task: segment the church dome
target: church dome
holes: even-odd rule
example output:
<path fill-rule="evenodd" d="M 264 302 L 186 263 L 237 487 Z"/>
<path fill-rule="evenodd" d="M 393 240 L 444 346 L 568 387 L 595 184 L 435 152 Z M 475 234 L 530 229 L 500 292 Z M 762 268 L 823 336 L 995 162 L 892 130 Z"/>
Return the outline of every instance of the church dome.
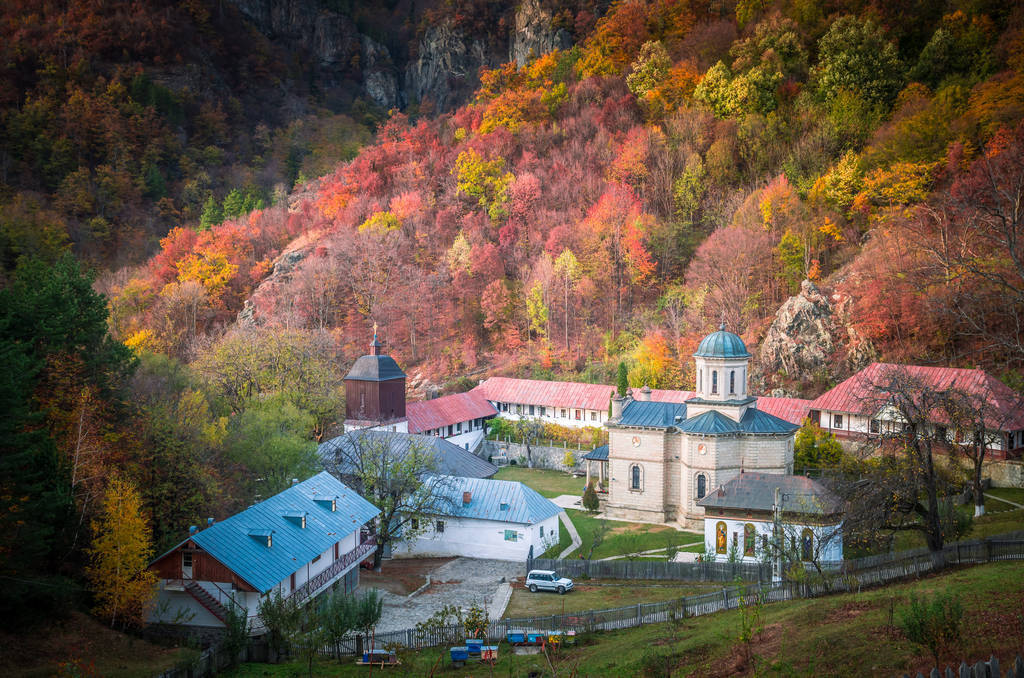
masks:
<path fill-rule="evenodd" d="M 709 358 L 746 358 L 751 357 L 739 335 L 725 330 L 724 322 L 717 332 L 712 333 L 702 340 L 694 356 Z"/>

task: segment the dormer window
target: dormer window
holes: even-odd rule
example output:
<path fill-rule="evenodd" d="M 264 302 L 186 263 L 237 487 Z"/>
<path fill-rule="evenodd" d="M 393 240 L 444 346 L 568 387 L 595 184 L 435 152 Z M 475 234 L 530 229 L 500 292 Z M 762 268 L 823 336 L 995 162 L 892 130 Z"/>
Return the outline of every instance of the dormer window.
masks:
<path fill-rule="evenodd" d="M 333 512 L 337 512 L 337 496 L 333 497 L 317 497 L 313 500 L 319 505 Z"/>
<path fill-rule="evenodd" d="M 500 503 L 500 510 L 503 511 L 508 511 L 509 509 L 509 504 L 507 503 Z"/>
<path fill-rule="evenodd" d="M 254 530 L 249 530 L 248 535 L 256 541 L 265 544 L 267 548 L 272 548 L 272 540 L 273 530 L 253 529 Z"/>
<path fill-rule="evenodd" d="M 283 514 L 283 517 L 290 522 L 298 526 L 302 529 L 306 529 L 306 518 L 307 514 L 304 512 L 290 512 Z"/>

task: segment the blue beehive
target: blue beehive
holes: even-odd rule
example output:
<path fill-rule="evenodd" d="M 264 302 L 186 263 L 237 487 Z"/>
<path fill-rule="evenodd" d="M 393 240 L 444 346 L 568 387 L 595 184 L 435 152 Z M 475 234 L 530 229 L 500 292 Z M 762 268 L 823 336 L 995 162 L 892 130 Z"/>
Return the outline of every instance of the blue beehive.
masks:
<path fill-rule="evenodd" d="M 506 635 L 507 641 L 512 644 L 521 644 L 526 642 L 526 635 L 524 631 L 520 631 L 508 631 Z"/>
<path fill-rule="evenodd" d="M 469 654 L 468 648 L 465 646 L 461 646 L 457 647 L 451 647 L 450 652 L 451 658 L 453 662 L 464 662 L 468 660 Z"/>
<path fill-rule="evenodd" d="M 472 638 L 470 639 L 466 639 L 466 646 L 471 656 L 472 655 L 479 655 L 484 644 L 485 640 L 477 638 Z"/>
<path fill-rule="evenodd" d="M 530 644 L 539 644 L 543 643 L 545 639 L 547 634 L 545 632 L 537 631 L 528 631 L 526 635 L 527 637 L 526 642 Z"/>

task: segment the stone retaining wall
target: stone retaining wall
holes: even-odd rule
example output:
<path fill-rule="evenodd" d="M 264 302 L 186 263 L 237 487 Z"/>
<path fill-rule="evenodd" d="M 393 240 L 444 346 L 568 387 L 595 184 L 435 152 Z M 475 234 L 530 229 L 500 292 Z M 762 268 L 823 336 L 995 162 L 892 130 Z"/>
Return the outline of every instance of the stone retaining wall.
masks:
<path fill-rule="evenodd" d="M 515 460 L 517 464 L 534 468 L 558 470 L 568 472 L 574 471 L 585 472 L 586 464 L 582 457 L 590 451 L 582 446 L 555 447 L 531 445 L 529 459 L 527 455 L 527 446 L 521 443 L 486 440 L 479 449 L 478 453 L 483 458 L 505 454 L 510 461 Z M 565 466 L 564 461 L 566 451 L 572 451 L 576 463 L 571 467 Z"/>

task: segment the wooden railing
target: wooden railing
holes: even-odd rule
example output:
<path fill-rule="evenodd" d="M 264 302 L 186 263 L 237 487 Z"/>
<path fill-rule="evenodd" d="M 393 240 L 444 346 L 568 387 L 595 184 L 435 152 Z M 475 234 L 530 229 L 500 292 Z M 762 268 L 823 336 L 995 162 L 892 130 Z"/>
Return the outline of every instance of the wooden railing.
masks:
<path fill-rule="evenodd" d="M 301 604 L 331 582 L 336 577 L 354 563 L 363 559 L 376 548 L 376 539 L 371 536 L 366 539 L 355 548 L 346 553 L 336 560 L 327 568 L 310 579 L 304 584 L 293 591 L 288 597 L 297 603 Z"/>

